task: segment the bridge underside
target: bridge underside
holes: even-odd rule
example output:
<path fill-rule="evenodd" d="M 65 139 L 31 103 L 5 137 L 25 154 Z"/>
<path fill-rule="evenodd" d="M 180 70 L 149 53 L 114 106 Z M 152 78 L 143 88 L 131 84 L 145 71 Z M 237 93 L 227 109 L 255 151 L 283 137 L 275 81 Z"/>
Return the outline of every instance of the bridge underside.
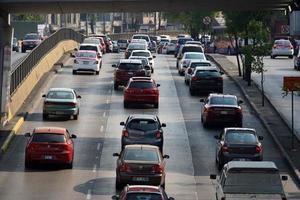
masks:
<path fill-rule="evenodd" d="M 0 7 L 2 11 L 9 13 L 71 13 L 78 12 L 76 13 L 95 12 L 136 12 L 145 11 L 149 12 L 154 11 L 187 11 L 192 10 L 213 11 L 217 11 L 221 10 L 226 11 L 259 10 L 271 10 L 285 9 L 292 0 L 183 0 L 111 0 L 38 0 L 0 0 Z"/>

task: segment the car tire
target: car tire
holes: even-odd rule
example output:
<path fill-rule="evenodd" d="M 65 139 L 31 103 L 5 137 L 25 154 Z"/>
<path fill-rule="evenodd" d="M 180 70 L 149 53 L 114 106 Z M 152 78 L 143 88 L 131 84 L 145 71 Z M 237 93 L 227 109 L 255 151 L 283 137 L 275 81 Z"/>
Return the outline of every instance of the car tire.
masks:
<path fill-rule="evenodd" d="M 73 115 L 73 119 L 76 120 L 78 120 L 78 115 L 80 114 L 75 114 L 77 115 Z"/>
<path fill-rule="evenodd" d="M 77 74 L 77 72 L 78 71 L 74 70 L 72 72 L 73 75 Z"/>
<path fill-rule="evenodd" d="M 43 120 L 48 120 L 49 117 L 48 114 L 43 113 Z"/>
<path fill-rule="evenodd" d="M 275 56 L 271 55 L 271 59 L 275 59 Z"/>
<path fill-rule="evenodd" d="M 73 159 L 70 163 L 66 164 L 66 168 L 68 169 L 72 169 L 73 167 Z"/>
<path fill-rule="evenodd" d="M 184 72 L 181 71 L 180 74 L 180 76 L 184 76 Z"/>
<path fill-rule="evenodd" d="M 124 101 L 123 104 L 124 108 L 128 108 L 129 107 L 129 103 Z"/>
<path fill-rule="evenodd" d="M 164 190 L 165 188 L 165 181 L 161 186 Z"/>
<path fill-rule="evenodd" d="M 115 83 L 114 86 L 114 90 L 118 90 L 118 86 L 119 88 L 118 84 Z"/>
<path fill-rule="evenodd" d="M 99 75 L 100 74 L 100 70 L 98 71 L 96 71 L 96 75 Z"/>
<path fill-rule="evenodd" d="M 217 163 L 217 167 L 219 171 L 221 171 L 223 167 L 224 164 L 223 163 L 219 157 L 219 159 Z"/>
<path fill-rule="evenodd" d="M 115 186 L 117 190 L 122 190 L 123 188 L 123 184 L 117 180 L 117 179 L 116 177 Z"/>
<path fill-rule="evenodd" d="M 154 106 L 154 108 L 159 108 L 159 103 L 155 103 Z"/>
<path fill-rule="evenodd" d="M 203 120 L 202 124 L 204 128 L 208 128 L 208 123 Z"/>

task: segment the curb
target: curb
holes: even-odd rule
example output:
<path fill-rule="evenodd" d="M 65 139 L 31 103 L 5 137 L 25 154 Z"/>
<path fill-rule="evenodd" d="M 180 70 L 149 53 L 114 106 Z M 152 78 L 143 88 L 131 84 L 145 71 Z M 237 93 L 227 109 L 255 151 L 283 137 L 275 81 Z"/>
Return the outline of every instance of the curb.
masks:
<path fill-rule="evenodd" d="M 292 159 L 290 157 L 279 141 L 274 133 L 266 121 L 259 113 L 257 108 L 254 103 L 251 102 L 250 99 L 249 95 L 247 94 L 242 85 L 225 70 L 212 56 L 208 55 L 206 56 L 208 57 L 215 62 L 218 66 L 218 67 L 222 69 L 230 79 L 234 81 L 234 82 L 239 88 L 240 89 L 250 105 L 255 112 L 259 119 L 270 134 L 278 147 L 281 153 L 287 162 L 289 166 L 292 170 L 292 172 L 297 180 L 298 183 L 300 183 L 300 172 L 293 163 Z M 285 122 L 281 115 L 279 115 L 280 119 L 284 121 Z M 265 97 L 270 103 L 269 99 L 265 96 Z M 278 115 L 278 111 L 274 108 L 277 113 Z M 271 103 L 269 104 L 272 106 L 273 106 Z"/>

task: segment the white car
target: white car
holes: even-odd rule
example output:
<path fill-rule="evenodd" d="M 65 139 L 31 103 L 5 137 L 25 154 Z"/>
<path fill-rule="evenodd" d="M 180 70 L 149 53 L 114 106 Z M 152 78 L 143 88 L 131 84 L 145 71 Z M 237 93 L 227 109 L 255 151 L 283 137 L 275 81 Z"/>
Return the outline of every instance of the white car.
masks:
<path fill-rule="evenodd" d="M 78 71 L 89 72 L 93 72 L 97 75 L 99 74 L 102 63 L 102 56 L 101 56 L 95 52 L 97 51 L 87 50 L 79 50 L 76 54 L 75 56 L 73 68 L 73 74 L 77 74 Z"/>
<path fill-rule="evenodd" d="M 100 47 L 98 47 L 100 46 L 96 44 L 82 43 L 81 45 L 80 43 L 79 50 L 84 50 L 95 51 L 98 55 L 102 57 L 102 52 Z"/>
<path fill-rule="evenodd" d="M 166 50 L 166 54 L 174 54 L 176 49 L 177 39 L 172 39 L 168 44 L 167 42 Z"/>
<path fill-rule="evenodd" d="M 287 56 L 292 59 L 293 58 L 294 50 L 292 45 L 290 41 L 286 39 L 282 39 L 278 40 L 275 40 L 274 44 L 272 48 L 271 57 L 273 59 L 277 56 Z"/>
<path fill-rule="evenodd" d="M 201 60 L 192 60 L 190 61 L 188 66 L 186 70 L 185 71 L 185 77 L 184 82 L 185 80 L 186 85 L 189 85 L 190 80 L 195 68 L 199 66 L 200 67 L 206 67 L 204 66 L 210 67 L 214 65 L 210 62 L 211 61 L 205 60 L 199 59 Z"/>
<path fill-rule="evenodd" d="M 204 54 L 205 53 L 197 52 L 185 52 L 183 55 L 182 60 L 181 58 L 180 63 L 178 67 L 178 72 L 180 75 L 184 75 L 184 73 L 189 64 L 190 61 L 193 60 L 206 60 L 206 58 Z"/>
<path fill-rule="evenodd" d="M 154 58 L 157 56 L 153 56 L 151 52 L 148 50 L 134 50 L 132 51 L 130 56 L 138 56 L 147 57 L 149 61 L 151 69 L 151 73 L 155 72 L 154 71 Z"/>
<path fill-rule="evenodd" d="M 149 35 L 143 34 L 136 34 L 132 36 L 131 41 L 131 43 L 133 39 L 142 39 L 146 40 L 148 47 L 150 48 L 151 43 L 151 39 L 150 39 Z"/>

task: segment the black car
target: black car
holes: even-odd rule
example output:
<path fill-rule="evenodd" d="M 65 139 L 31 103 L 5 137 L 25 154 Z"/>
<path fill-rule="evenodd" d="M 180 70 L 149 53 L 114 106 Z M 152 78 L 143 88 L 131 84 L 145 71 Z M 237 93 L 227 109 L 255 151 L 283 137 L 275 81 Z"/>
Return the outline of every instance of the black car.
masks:
<path fill-rule="evenodd" d="M 230 161 L 235 160 L 248 160 L 259 161 L 263 160 L 263 147 L 260 141 L 264 138 L 261 136 L 257 136 L 256 129 L 246 128 L 225 128 L 220 134 L 215 136 L 217 140 L 216 155 L 216 162 L 219 170 L 221 170 L 224 164 Z"/>
<path fill-rule="evenodd" d="M 130 115 L 127 119 L 125 123 L 121 121 L 120 125 L 124 126 L 123 130 L 122 131 L 122 137 L 121 141 L 122 147 L 123 150 L 125 146 L 129 144 L 148 144 L 158 146 L 161 152 L 163 151 L 163 144 L 164 140 L 163 135 L 163 131 L 162 127 L 166 127 L 166 123 L 161 123 L 158 117 L 154 115 Z"/>
<path fill-rule="evenodd" d="M 196 67 L 191 77 L 189 84 L 189 90 L 191 95 L 195 95 L 196 92 L 206 92 L 210 93 L 214 92 L 219 93 L 223 93 L 223 79 L 222 74 L 224 73 L 220 71 L 215 67 L 205 67 L 201 66 L 203 67 Z"/>

